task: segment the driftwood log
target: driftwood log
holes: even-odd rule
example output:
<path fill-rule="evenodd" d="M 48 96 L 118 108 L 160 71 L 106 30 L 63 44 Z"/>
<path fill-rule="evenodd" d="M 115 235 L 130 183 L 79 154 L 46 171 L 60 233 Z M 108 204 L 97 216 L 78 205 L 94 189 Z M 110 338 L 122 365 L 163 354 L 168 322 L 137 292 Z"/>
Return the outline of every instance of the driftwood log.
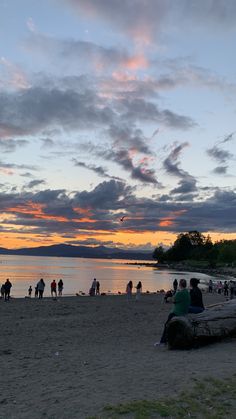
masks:
<path fill-rule="evenodd" d="M 236 336 L 236 299 L 235 299 L 208 307 L 205 311 L 199 314 L 189 314 L 185 317 L 174 317 L 169 323 L 167 327 L 167 331 L 168 345 L 169 349 L 187 349 L 219 340 L 228 337 Z"/>

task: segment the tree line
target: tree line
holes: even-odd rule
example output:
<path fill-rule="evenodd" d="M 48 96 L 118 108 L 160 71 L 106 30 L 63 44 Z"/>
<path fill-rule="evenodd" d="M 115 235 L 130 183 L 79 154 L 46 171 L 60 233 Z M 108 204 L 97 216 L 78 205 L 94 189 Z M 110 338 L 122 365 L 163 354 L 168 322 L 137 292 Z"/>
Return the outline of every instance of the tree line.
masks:
<path fill-rule="evenodd" d="M 197 231 L 191 231 L 186 233 L 182 233 L 178 235 L 173 245 L 169 248 L 165 250 L 162 246 L 156 247 L 153 253 L 153 258 L 160 263 L 177 262 L 188 260 L 203 261 L 212 267 L 216 266 L 218 264 L 232 264 L 236 263 L 236 240 L 223 240 L 213 243 L 209 235 L 205 236 L 201 233 Z"/>

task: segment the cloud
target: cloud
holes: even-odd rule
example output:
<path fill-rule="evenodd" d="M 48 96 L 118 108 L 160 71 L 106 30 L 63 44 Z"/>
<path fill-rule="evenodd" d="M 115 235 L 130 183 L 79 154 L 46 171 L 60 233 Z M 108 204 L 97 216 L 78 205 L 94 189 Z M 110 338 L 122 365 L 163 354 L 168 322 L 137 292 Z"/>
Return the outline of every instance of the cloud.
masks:
<path fill-rule="evenodd" d="M 216 174 L 223 175 L 227 173 L 227 171 L 228 167 L 226 163 L 234 158 L 234 155 L 226 150 L 223 149 L 216 145 L 211 148 L 207 149 L 206 151 L 209 157 L 210 157 L 215 161 L 221 165 L 219 165 L 212 171 Z M 219 143 L 227 143 L 227 142 L 232 140 L 232 135 L 229 135 L 223 140 Z"/>
<path fill-rule="evenodd" d="M 26 186 L 26 187 L 31 189 L 37 186 L 45 184 L 46 182 L 43 180 L 38 179 L 38 180 L 37 179 L 30 181 Z"/>
<path fill-rule="evenodd" d="M 77 160 L 73 158 L 72 161 L 73 161 L 75 166 L 81 167 L 85 168 L 94 172 L 98 175 L 102 177 L 119 180 L 120 179 L 109 175 L 107 171 L 104 167 L 100 166 L 97 166 L 92 164 L 88 164 Z"/>
<path fill-rule="evenodd" d="M 83 62 L 83 68 L 86 67 L 94 70 L 98 72 L 102 71 L 104 73 L 109 68 L 119 69 L 120 68 L 131 70 L 136 70 L 142 68 L 146 68 L 148 65 L 147 59 L 140 53 L 136 54 L 130 54 L 127 50 L 116 47 L 104 47 L 93 42 L 71 39 L 58 39 L 44 34 L 34 33 L 25 41 L 25 45 L 34 53 L 39 52 L 45 56 L 46 55 L 59 61 L 63 58 L 67 62 L 69 61 L 71 66 L 75 63 L 78 67 Z"/>
<path fill-rule="evenodd" d="M 21 148 L 24 147 L 29 144 L 29 141 L 27 140 L 14 140 L 10 138 L 6 139 L 1 139 L 0 137 L 0 148 L 3 153 L 10 153 L 16 151 L 17 148 Z"/>
<path fill-rule="evenodd" d="M 178 177 L 182 178 L 186 176 L 186 172 L 179 168 L 180 163 L 178 159 L 182 151 L 185 147 L 189 146 L 189 142 L 185 142 L 181 144 L 174 146 L 168 157 L 164 160 L 163 165 L 164 168 L 168 174 Z"/>
<path fill-rule="evenodd" d="M 161 196 L 151 199 L 144 196 L 139 198 L 134 195 L 134 189 L 119 181 L 111 180 L 100 184 L 90 191 L 78 191 L 70 195 L 64 190 L 52 190 L 48 189 L 37 192 L 29 191 L 7 193 L 3 191 L 0 194 L 0 208 L 2 216 L 2 230 L 9 232 L 21 227 L 21 234 L 40 234 L 44 237 L 57 234 L 67 238 L 78 240 L 78 235 L 85 234 L 89 237 L 99 234 L 110 235 L 118 231 L 135 233 L 164 231 L 175 232 L 191 231 L 193 224 L 198 231 L 214 231 L 229 232 L 235 230 L 235 214 L 236 194 L 233 190 L 223 191 L 218 189 L 206 199 L 199 199 L 193 202 L 191 194 L 185 194 L 185 198 L 189 196 L 190 200 L 174 199 L 172 194 L 169 200 Z M 125 223 L 120 223 L 120 215 L 125 213 Z"/>
<path fill-rule="evenodd" d="M 182 28 L 187 26 L 191 29 L 193 22 L 197 22 L 200 28 L 214 29 L 231 30 L 235 28 L 236 6 L 234 0 L 229 0 L 226 2 L 223 0 L 208 0 L 196 2 L 195 0 L 180 0 L 177 2 L 173 0 L 150 0 L 146 1 L 140 0 L 124 0 L 121 2 L 118 0 L 108 1 L 110 0 L 63 0 L 64 4 L 69 4 L 77 10 L 79 14 L 83 13 L 92 19 L 98 18 L 110 25 L 115 26 L 119 30 L 126 33 L 134 38 L 137 42 L 148 43 L 153 40 L 157 40 L 162 29 L 171 27 L 178 28 L 180 23 Z"/>

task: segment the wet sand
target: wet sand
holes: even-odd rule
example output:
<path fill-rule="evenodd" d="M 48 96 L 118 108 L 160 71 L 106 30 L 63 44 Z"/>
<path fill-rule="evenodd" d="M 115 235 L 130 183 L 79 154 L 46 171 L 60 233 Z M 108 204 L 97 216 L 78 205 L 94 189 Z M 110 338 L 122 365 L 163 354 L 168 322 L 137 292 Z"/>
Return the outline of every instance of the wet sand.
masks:
<path fill-rule="evenodd" d="M 144 294 L 140 301 L 127 302 L 126 296 L 72 297 L 63 297 L 55 301 L 49 298 L 41 300 L 29 299 L 13 299 L 8 302 L 0 301 L 0 316 L 1 332 L 0 349 L 1 369 L 0 392 L 0 419 L 34 419 L 43 418 L 58 419 L 77 418 L 82 419 L 99 413 L 104 405 L 140 399 L 154 399 L 160 396 L 174 395 L 194 384 L 194 380 L 206 377 L 227 378 L 236 373 L 235 355 L 236 349 L 236 339 L 228 339 L 222 342 L 189 351 L 171 351 L 164 347 L 154 347 L 154 343 L 160 338 L 164 322 L 171 308 L 171 303 L 167 304 L 163 303 L 163 296 L 155 294 Z M 225 300 L 223 296 L 204 294 L 204 303 L 208 305 Z"/>

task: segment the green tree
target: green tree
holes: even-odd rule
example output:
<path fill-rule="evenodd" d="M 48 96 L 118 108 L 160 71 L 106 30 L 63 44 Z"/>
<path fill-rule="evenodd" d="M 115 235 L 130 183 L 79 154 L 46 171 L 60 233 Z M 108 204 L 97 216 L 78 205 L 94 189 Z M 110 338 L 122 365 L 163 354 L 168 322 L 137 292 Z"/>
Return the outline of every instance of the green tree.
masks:
<path fill-rule="evenodd" d="M 156 262 L 163 262 L 163 261 L 165 257 L 165 252 L 162 246 L 160 246 L 156 248 L 155 249 L 152 256 L 153 258 L 154 259 L 158 261 Z"/>

